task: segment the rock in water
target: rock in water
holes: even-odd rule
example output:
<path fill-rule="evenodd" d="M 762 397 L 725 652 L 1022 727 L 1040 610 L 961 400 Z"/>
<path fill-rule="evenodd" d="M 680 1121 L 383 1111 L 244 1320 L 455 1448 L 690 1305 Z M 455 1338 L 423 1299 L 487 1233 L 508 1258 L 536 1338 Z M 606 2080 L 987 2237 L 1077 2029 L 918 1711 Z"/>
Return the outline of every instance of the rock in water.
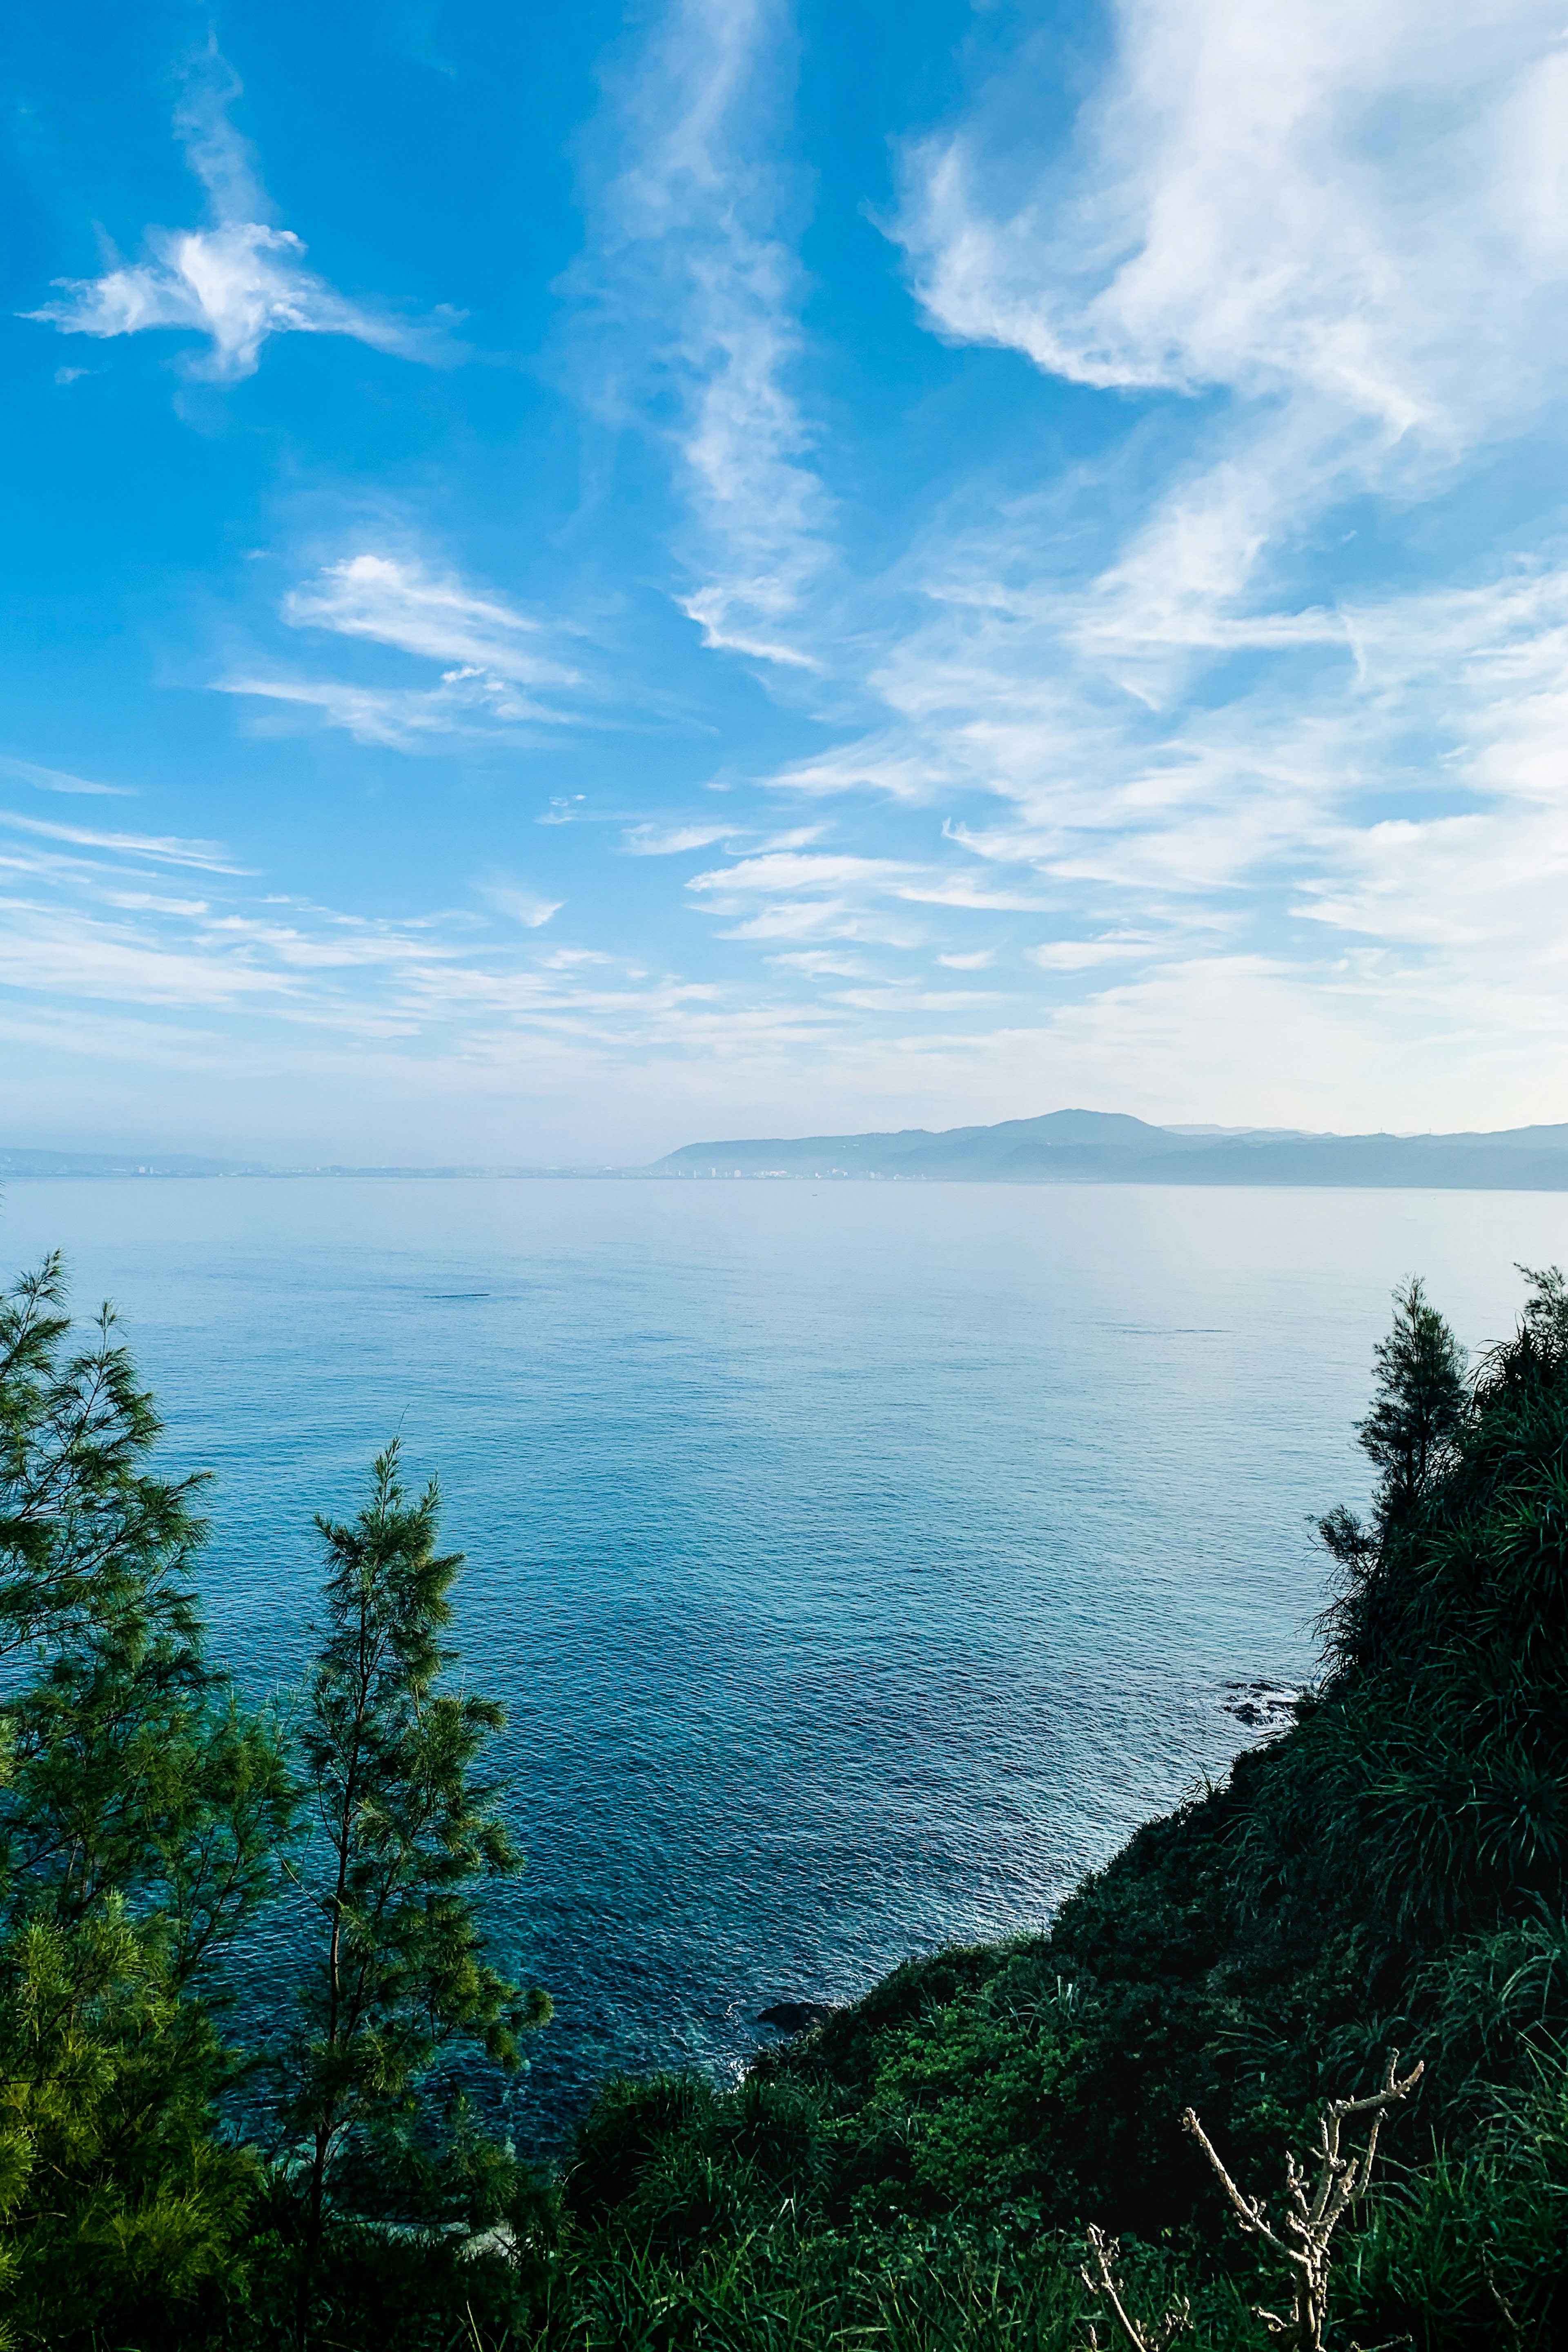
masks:
<path fill-rule="evenodd" d="M 825 2024 L 838 2012 L 837 2006 L 812 2001 L 786 2000 L 775 2004 L 759 2013 L 756 2022 L 773 2027 L 782 2033 L 795 2035 Z"/>

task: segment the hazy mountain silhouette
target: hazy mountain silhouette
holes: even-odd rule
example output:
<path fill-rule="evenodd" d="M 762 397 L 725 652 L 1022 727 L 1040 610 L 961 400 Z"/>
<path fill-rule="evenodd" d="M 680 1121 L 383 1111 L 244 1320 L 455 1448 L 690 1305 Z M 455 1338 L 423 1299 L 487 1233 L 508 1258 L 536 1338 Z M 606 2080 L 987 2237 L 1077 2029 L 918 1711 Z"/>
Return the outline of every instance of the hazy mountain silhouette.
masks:
<path fill-rule="evenodd" d="M 1341 1135 L 1247 1130 L 1228 1134 L 1164 1129 L 1123 1114 L 1071 1108 L 991 1126 L 789 1139 L 748 1139 L 689 1144 L 655 1163 L 647 1174 L 694 1178 L 746 1176 L 849 1177 L 942 1180 L 1441 1187 L 1465 1189 L 1568 1190 L 1568 1124 L 1444 1135 Z"/>

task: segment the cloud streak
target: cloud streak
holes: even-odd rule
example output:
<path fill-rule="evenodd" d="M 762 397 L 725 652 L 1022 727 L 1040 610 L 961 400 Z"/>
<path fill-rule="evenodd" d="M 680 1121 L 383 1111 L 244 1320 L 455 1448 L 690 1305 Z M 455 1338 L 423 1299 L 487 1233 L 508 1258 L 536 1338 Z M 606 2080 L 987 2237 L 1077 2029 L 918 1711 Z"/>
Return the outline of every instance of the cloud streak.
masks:
<path fill-rule="evenodd" d="M 479 594 L 450 576 L 435 575 L 417 562 L 367 551 L 326 566 L 317 579 L 290 590 L 282 602 L 283 617 L 294 627 L 316 627 L 387 646 L 438 661 L 461 665 L 473 674 L 514 684 L 564 685 L 580 683 L 580 674 L 543 649 L 542 624 L 496 597 Z"/>
<path fill-rule="evenodd" d="M 899 234 L 926 322 L 946 340 L 1016 351 L 1042 371 L 1108 395 L 1100 454 L 1002 500 L 980 476 L 953 493 L 879 585 L 877 617 L 826 657 L 837 682 L 881 705 L 882 716 L 858 739 L 773 771 L 784 795 L 888 811 L 883 836 L 919 845 L 861 870 L 756 862 L 696 877 L 703 902 L 738 920 L 738 936 L 876 940 L 878 919 L 892 904 L 1039 918 L 1033 939 L 1011 922 L 1011 949 L 1044 992 L 1052 1035 L 1096 1039 L 1117 1066 L 1152 1084 L 1151 1006 L 1255 1031 L 1221 1007 L 1250 992 L 1313 1030 L 1376 1047 L 1347 1059 L 1369 1072 L 1396 1037 L 1435 1084 L 1437 1037 L 1549 1036 L 1565 964 L 1551 911 L 1564 869 L 1559 748 L 1568 720 L 1563 572 L 1546 519 L 1510 548 L 1470 535 L 1452 586 L 1426 585 L 1428 551 L 1404 551 L 1405 520 L 1494 461 L 1499 436 L 1532 436 L 1553 464 L 1561 436 L 1561 299 L 1568 278 L 1568 184 L 1548 128 L 1568 90 L 1560 25 L 1525 0 L 1488 16 L 1402 0 L 1128 0 L 1115 14 L 1115 51 L 1074 132 L 1042 154 L 1031 129 L 1043 109 L 1057 60 L 1042 38 L 955 126 L 908 151 Z M 1380 513 L 1364 556 L 1354 500 Z M 963 856 L 931 860 L 930 820 Z M 1042 110 L 1019 106 L 1019 87 L 1038 75 Z M 1542 1066 L 1549 1084 L 1568 1081 L 1560 1047 Z"/>
<path fill-rule="evenodd" d="M 220 691 L 279 706 L 347 731 L 359 742 L 409 751 L 437 747 L 447 739 L 505 733 L 533 723 L 557 727 L 581 719 L 579 704 L 590 688 L 580 667 L 563 658 L 552 634 L 539 619 L 409 557 L 365 551 L 327 564 L 314 578 L 289 590 L 281 602 L 281 617 L 294 630 L 320 632 L 405 653 L 426 664 L 444 665 L 435 684 L 411 687 L 298 677 L 273 668 L 237 667 L 215 682 Z"/>
<path fill-rule="evenodd" d="M 1102 626 L 1129 632 L 1213 631 L 1279 540 L 1338 495 L 1430 485 L 1489 436 L 1522 429 L 1557 396 L 1556 339 L 1540 322 L 1568 280 L 1568 224 L 1556 122 L 1568 92 L 1559 16 L 1541 0 L 1502 0 L 1491 10 L 1407 0 L 1123 0 L 1114 12 L 1115 60 L 1065 149 L 1031 172 L 1002 135 L 994 109 L 910 152 L 899 234 L 927 318 L 944 337 L 1019 350 L 1047 373 L 1120 394 L 1227 394 L 1224 456 L 1207 457 L 1169 492 L 1101 587 Z"/>
<path fill-rule="evenodd" d="M 202 869 L 219 874 L 237 874 L 246 870 L 235 865 L 220 844 L 124 833 L 110 833 L 33 818 L 15 812 L 0 811 L 0 825 L 28 835 L 92 850 L 101 850 L 160 864 Z"/>
<path fill-rule="evenodd" d="M 451 337 L 452 318 L 405 319 L 345 297 L 304 266 L 305 246 L 296 233 L 275 225 L 250 151 L 234 129 L 227 114 L 242 86 L 215 51 L 203 62 L 174 120 L 189 164 L 205 191 L 211 218 L 203 229 L 147 229 L 149 260 L 113 267 L 96 278 L 57 281 L 58 299 L 25 314 L 67 333 L 110 339 L 161 329 L 185 330 L 203 338 L 206 349 L 185 362 L 188 374 L 223 383 L 252 375 L 268 338 L 288 332 L 345 337 L 395 355 L 437 364 L 461 355 Z"/>
<path fill-rule="evenodd" d="M 132 788 L 87 780 L 68 772 L 8 755 L 0 755 L 0 772 L 47 793 L 75 796 L 136 797 Z"/>
<path fill-rule="evenodd" d="M 814 437 L 794 387 L 803 357 L 801 270 L 781 226 L 799 198 L 786 173 L 763 158 L 782 85 L 788 88 L 790 26 L 782 0 L 678 0 L 631 68 L 615 83 L 611 113 L 621 159 L 597 195 L 597 251 L 578 281 L 594 291 L 601 327 L 626 350 L 625 373 L 674 391 L 679 415 L 673 437 L 691 521 L 678 551 L 691 580 L 679 600 L 710 648 L 741 654 L 786 670 L 812 671 L 818 659 L 798 621 L 830 562 L 831 506 L 809 461 Z"/>
<path fill-rule="evenodd" d="M 1065 132 L 1059 37 L 1026 26 L 994 89 L 964 84 L 948 121 L 903 147 L 893 229 L 910 294 L 832 378 L 832 457 L 818 450 L 816 320 L 843 320 L 865 293 L 864 189 L 837 144 L 798 147 L 787 0 L 674 0 L 616 48 L 581 154 L 588 252 L 562 279 L 571 395 L 641 448 L 616 453 L 616 495 L 499 515 L 494 436 L 454 434 L 427 477 L 441 534 L 386 490 L 339 504 L 219 669 L 255 734 L 331 727 L 373 751 L 447 754 L 397 787 L 384 761 L 246 751 L 281 782 L 280 835 L 310 794 L 362 783 L 403 837 L 406 887 L 384 916 L 265 901 L 216 844 L 11 817 L 0 834 L 0 871 L 52 986 L 158 1008 L 218 1006 L 259 1055 L 374 1055 L 389 1087 L 510 1089 L 542 1067 L 619 1107 L 636 1087 L 761 1129 L 893 1118 L 991 1117 L 1087 1094 L 1160 1115 L 1295 1124 L 1427 1123 L 1465 1093 L 1477 1123 L 1568 1110 L 1562 902 L 1568 881 L 1568 575 L 1550 485 L 1561 472 L 1568 172 L 1560 160 L 1568 46 L 1538 0 L 1115 0 L 1105 61 Z M 426 333 L 310 276 L 210 81 L 180 124 L 211 218 L 67 291 L 55 323 L 103 335 L 183 325 L 215 377 L 247 373 L 278 331 L 397 339 Z M 879 511 L 834 507 L 823 478 L 865 458 Z M 813 269 L 845 274 L 811 312 L 799 253 L 811 202 Z M 86 781 L 12 761 L 17 785 L 69 793 Z M 503 776 L 534 795 L 508 838 L 498 822 Z M 314 836 L 300 824 L 279 863 L 286 887 Z"/>

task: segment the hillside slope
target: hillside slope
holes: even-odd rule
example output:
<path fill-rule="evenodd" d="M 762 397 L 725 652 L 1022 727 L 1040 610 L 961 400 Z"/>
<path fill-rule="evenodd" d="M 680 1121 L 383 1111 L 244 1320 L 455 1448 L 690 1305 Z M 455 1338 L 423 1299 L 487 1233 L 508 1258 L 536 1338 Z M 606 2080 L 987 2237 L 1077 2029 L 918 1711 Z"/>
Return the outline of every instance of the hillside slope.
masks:
<path fill-rule="evenodd" d="M 1415 1285 L 1380 1355 L 1380 1389 L 1361 1436 L 1384 1475 L 1371 1521 L 1332 1512 L 1321 1525 L 1342 1580 L 1325 1623 L 1324 1676 L 1285 1736 L 1238 1759 L 1227 1782 L 1141 1832 L 1039 1937 L 908 1964 L 860 2001 L 768 2058 L 734 2094 L 674 2080 L 612 2084 L 584 2126 L 566 2191 L 579 2232 L 579 2294 L 657 2272 L 672 2311 L 731 2262 L 765 2302 L 835 2277 L 838 2313 L 885 2314 L 902 2249 L 924 2248 L 925 2277 L 989 2274 L 995 2324 L 909 2341 L 1081 2344 L 1072 2253 L 1089 2221 L 1128 2235 L 1133 2273 L 1158 2283 L 1176 2257 L 1214 2344 L 1261 2341 L 1244 2308 L 1258 2270 L 1180 2116 L 1193 2104 L 1242 2179 L 1270 2188 L 1323 2100 L 1365 2089 L 1394 2047 L 1426 2062 L 1419 2107 L 1393 2130 L 1384 2193 L 1343 2253 L 1339 2309 L 1363 2343 L 1404 2336 L 1425 2347 L 1554 2344 L 1568 2326 L 1568 1290 L 1556 1274 L 1538 1278 L 1517 1336 L 1465 1380 L 1452 1339 Z M 668 2343 L 771 2343 L 742 2300 L 727 2336 L 668 2327 Z"/>

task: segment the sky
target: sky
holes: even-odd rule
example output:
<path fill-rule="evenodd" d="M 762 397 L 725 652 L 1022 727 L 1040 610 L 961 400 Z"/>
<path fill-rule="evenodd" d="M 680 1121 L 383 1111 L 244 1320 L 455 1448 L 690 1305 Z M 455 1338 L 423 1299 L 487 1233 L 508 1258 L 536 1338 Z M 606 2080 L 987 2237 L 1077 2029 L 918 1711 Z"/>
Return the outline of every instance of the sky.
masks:
<path fill-rule="evenodd" d="M 1568 21 L 1539 0 L 1133 0 L 1108 8 L 931 0 L 533 0 L 34 4 L 14 21 L 5 64 L 0 856 L 0 1144 L 350 1163 L 627 1164 L 700 1138 L 966 1124 L 1082 1104 L 1164 1120 L 1415 1131 L 1568 1119 L 1568 544 L 1563 527 L 1568 273 Z"/>

